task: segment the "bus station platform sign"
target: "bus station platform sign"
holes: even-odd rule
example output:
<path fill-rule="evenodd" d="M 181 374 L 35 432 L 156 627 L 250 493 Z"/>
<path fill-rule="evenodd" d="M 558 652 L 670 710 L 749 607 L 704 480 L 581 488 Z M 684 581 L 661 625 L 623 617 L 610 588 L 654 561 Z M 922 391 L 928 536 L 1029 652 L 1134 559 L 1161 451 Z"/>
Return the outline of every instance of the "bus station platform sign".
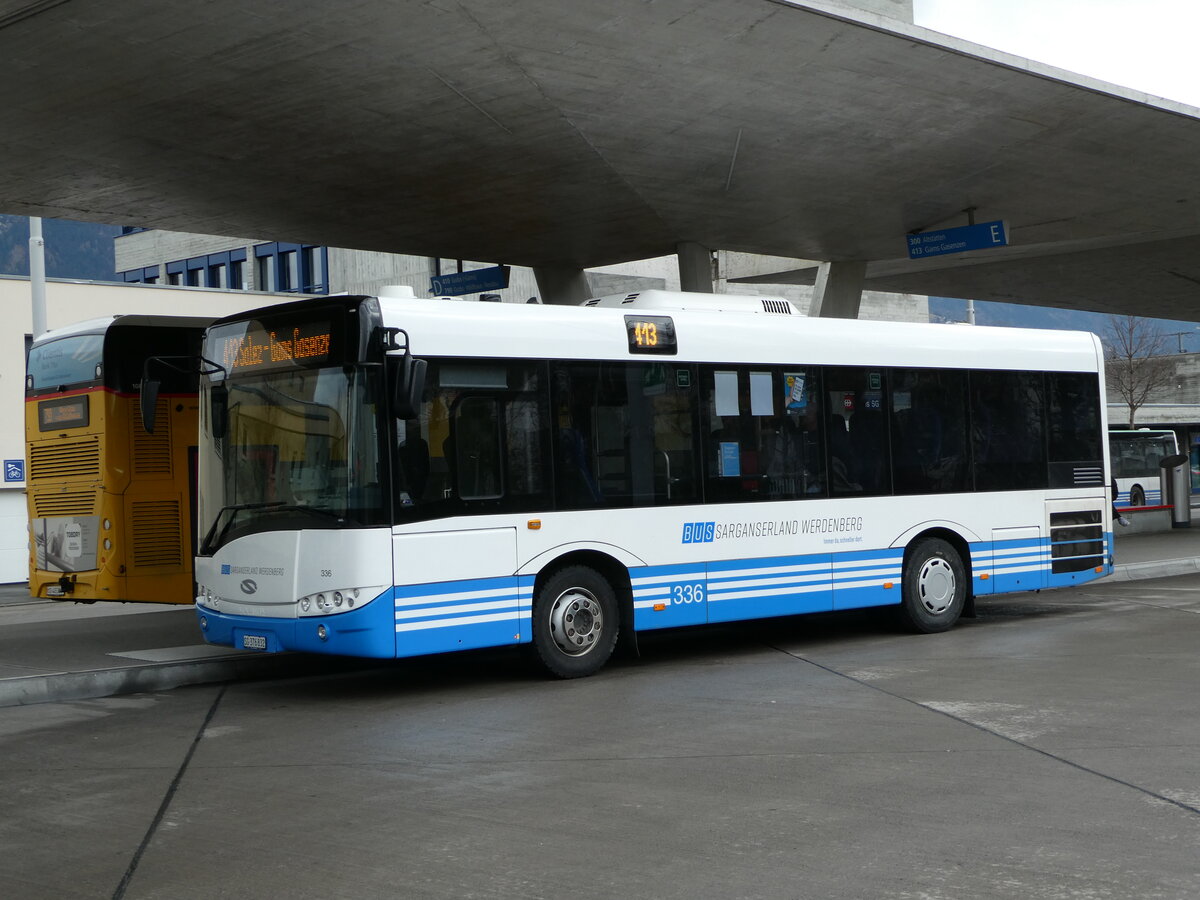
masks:
<path fill-rule="evenodd" d="M 1009 243 L 1005 221 L 993 221 L 971 225 L 917 233 L 908 235 L 908 254 L 910 259 L 914 259 L 1005 246 Z"/>
<path fill-rule="evenodd" d="M 508 288 L 510 266 L 495 266 L 458 273 L 448 273 L 431 278 L 431 289 L 434 294 L 440 296 L 457 296 L 472 293 L 490 291 Z"/>

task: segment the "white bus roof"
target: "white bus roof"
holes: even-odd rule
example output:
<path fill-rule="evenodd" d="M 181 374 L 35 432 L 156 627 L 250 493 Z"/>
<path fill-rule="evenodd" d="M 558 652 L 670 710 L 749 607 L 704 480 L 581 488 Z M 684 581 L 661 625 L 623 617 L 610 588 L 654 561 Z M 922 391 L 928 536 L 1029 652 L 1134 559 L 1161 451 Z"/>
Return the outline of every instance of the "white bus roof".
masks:
<path fill-rule="evenodd" d="M 753 314 L 729 308 L 705 309 L 618 305 L 566 306 L 492 303 L 448 304 L 431 301 L 381 298 L 384 325 L 406 329 L 415 355 L 497 358 L 579 359 L 778 364 L 857 365 L 1063 371 L 1099 371 L 1103 357 L 1098 337 L 1084 332 L 814 318 L 795 314 L 759 309 Z M 670 315 L 678 343 L 676 355 L 631 355 L 625 317 L 633 315 Z"/>
<path fill-rule="evenodd" d="M 116 323 L 129 326 L 155 326 L 206 327 L 214 321 L 216 317 L 198 317 L 137 314 L 124 314 L 107 316 L 76 322 L 44 333 L 34 338 L 33 345 L 76 335 L 91 334 L 103 334 Z"/>

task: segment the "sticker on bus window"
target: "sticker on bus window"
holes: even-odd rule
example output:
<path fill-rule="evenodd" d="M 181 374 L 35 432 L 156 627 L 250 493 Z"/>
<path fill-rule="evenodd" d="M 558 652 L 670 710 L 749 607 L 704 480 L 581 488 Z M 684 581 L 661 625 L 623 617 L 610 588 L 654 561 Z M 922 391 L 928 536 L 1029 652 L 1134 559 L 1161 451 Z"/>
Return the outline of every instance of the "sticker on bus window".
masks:
<path fill-rule="evenodd" d="M 806 382 L 806 373 L 785 373 L 784 377 L 786 404 L 786 409 L 790 411 L 800 411 L 805 409 L 807 405 Z"/>
<path fill-rule="evenodd" d="M 721 442 L 719 446 L 720 450 L 719 469 L 721 477 L 740 477 L 740 450 L 738 442 Z"/>

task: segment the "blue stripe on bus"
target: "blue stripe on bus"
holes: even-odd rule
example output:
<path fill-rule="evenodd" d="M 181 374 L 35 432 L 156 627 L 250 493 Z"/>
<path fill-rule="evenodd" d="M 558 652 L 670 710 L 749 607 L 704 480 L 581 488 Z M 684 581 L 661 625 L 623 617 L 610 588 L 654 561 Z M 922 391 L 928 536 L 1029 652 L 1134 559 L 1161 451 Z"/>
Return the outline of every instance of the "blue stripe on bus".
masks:
<path fill-rule="evenodd" d="M 209 624 L 204 636 L 212 643 L 241 646 L 243 634 L 266 637 L 269 648 L 373 657 L 411 656 L 456 650 L 527 643 L 531 640 L 534 575 L 521 575 L 392 587 L 360 609 L 338 615 L 280 619 L 223 615 L 208 609 L 197 609 Z M 896 604 L 901 600 L 903 548 L 841 553 L 770 557 L 630 568 L 636 630 Z M 974 543 L 969 546 L 975 593 L 981 595 L 1079 584 L 1111 573 L 1112 532 L 1105 532 L 1103 570 L 1053 574 L 1049 538 Z M 326 625 L 327 639 L 320 640 L 316 628 Z"/>
<path fill-rule="evenodd" d="M 1164 503 L 1162 490 L 1161 487 L 1157 489 L 1144 489 L 1145 503 L 1148 506 L 1162 505 Z M 1130 497 L 1131 491 L 1119 491 L 1114 501 L 1114 506 L 1120 509 L 1131 507 Z"/>
<path fill-rule="evenodd" d="M 395 633 L 391 627 L 392 607 L 390 601 L 393 590 L 387 589 L 373 600 L 356 609 L 334 615 L 312 616 L 285 619 L 243 615 L 229 616 L 205 607 L 196 607 L 197 614 L 208 626 L 202 630 L 205 639 L 211 643 L 243 648 L 245 635 L 266 638 L 268 650 L 274 652 L 285 650 L 375 658 L 393 658 L 396 653 Z M 318 628 L 325 625 L 325 639 L 319 637 Z"/>
<path fill-rule="evenodd" d="M 499 577 L 394 587 L 392 591 L 392 599 L 396 653 L 399 657 L 528 642 L 530 635 L 533 576 L 503 576 Z"/>

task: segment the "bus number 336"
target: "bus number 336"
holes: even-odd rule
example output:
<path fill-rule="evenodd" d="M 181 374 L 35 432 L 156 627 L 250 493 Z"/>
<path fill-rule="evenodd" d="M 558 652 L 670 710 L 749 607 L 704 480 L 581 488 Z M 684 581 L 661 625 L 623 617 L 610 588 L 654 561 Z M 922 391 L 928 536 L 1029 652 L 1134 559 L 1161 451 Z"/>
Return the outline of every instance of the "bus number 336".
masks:
<path fill-rule="evenodd" d="M 676 605 L 699 603 L 704 602 L 704 586 L 702 583 L 675 584 L 671 586 L 671 594 L 672 602 Z"/>

